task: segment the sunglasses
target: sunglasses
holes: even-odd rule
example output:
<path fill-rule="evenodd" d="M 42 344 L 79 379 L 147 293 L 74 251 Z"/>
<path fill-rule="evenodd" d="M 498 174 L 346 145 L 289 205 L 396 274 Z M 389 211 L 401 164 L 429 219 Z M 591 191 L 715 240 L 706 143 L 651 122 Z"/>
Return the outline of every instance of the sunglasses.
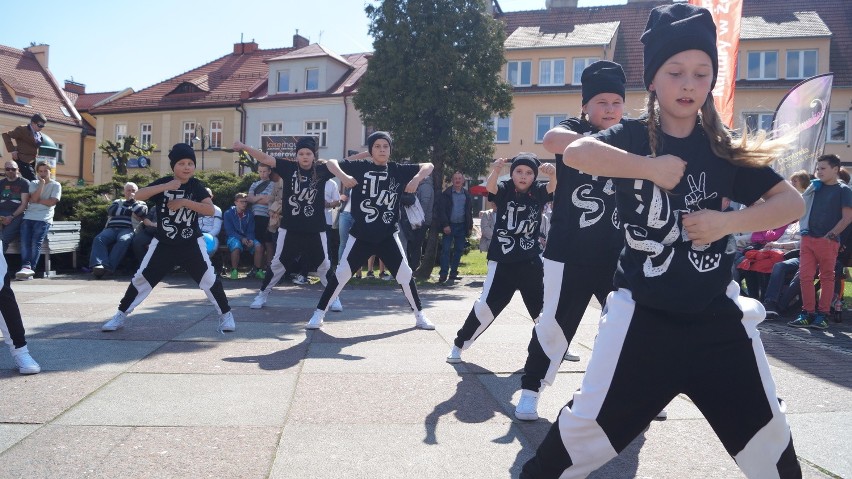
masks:
<path fill-rule="evenodd" d="M 15 168 L 5 167 L 5 171 L 17 171 L 18 169 L 19 168 Z"/>
<path fill-rule="evenodd" d="M 45 123 L 36 123 L 35 125 L 40 128 L 44 128 L 45 127 Z"/>

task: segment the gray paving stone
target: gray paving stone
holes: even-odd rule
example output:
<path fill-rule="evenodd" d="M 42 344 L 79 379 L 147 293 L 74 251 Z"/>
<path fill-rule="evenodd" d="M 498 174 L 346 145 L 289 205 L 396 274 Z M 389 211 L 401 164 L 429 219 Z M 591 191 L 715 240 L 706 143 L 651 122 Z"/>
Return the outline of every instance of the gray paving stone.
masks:
<path fill-rule="evenodd" d="M 40 365 L 43 372 L 50 371 L 122 372 L 126 369 L 164 344 L 162 341 L 108 341 L 89 339 L 33 339 L 27 342 L 33 356 Z M 15 369 L 11 356 L 7 354 L 0 354 L 0 369 Z"/>
<path fill-rule="evenodd" d="M 48 423 L 105 384 L 117 376 L 118 372 L 95 372 L 55 371 L 45 372 L 35 375 L 20 375 L 15 371 L 0 371 L 0 425 L 19 423 L 39 424 Z"/>
<path fill-rule="evenodd" d="M 40 427 L 39 425 L 31 424 L 0 424 L 0 454 L 4 451 L 27 436 Z"/>
<path fill-rule="evenodd" d="M 436 361 L 435 358 L 442 358 L 446 353 L 446 346 L 431 344 L 406 344 L 404 348 L 397 344 L 385 344 L 377 345 L 369 343 L 348 344 L 344 343 L 319 343 L 309 345 L 309 354 L 302 368 L 302 373 L 411 373 L 439 373 L 447 371 L 447 364 L 442 361 Z M 418 330 L 411 333 L 427 335 L 436 333 Z"/>
<path fill-rule="evenodd" d="M 304 358 L 307 351 L 307 345 L 303 337 L 302 341 L 289 340 L 285 341 L 254 343 L 222 340 L 217 342 L 207 341 L 178 341 L 168 343 L 134 365 L 129 371 L 135 373 L 190 374 L 256 374 L 264 372 L 292 373 Z"/>

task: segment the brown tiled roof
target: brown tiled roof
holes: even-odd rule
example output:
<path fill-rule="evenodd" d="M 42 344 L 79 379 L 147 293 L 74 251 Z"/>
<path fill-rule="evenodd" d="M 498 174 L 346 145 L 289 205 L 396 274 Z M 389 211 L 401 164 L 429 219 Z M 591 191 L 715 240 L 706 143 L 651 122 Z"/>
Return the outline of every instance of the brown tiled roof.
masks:
<path fill-rule="evenodd" d="M 307 46 L 290 52 L 283 55 L 265 60 L 268 62 L 284 60 L 311 58 L 327 56 L 343 64 L 348 65 L 348 61 L 344 58 L 320 44 L 311 44 Z"/>
<path fill-rule="evenodd" d="M 66 95 L 73 101 L 76 109 L 81 112 L 87 112 L 95 105 L 100 102 L 109 98 L 119 92 L 118 91 L 110 92 L 97 92 L 81 94 L 78 94 L 66 91 Z"/>
<path fill-rule="evenodd" d="M 139 111 L 169 110 L 191 108 L 208 108 L 240 105 L 242 92 L 257 92 L 261 85 L 265 85 L 268 75 L 268 67 L 264 60 L 283 55 L 293 50 L 293 48 L 280 48 L 276 49 L 260 49 L 244 54 L 232 53 L 189 71 L 129 95 L 93 108 L 92 113 L 98 114 Z M 194 88 L 188 93 L 177 93 L 174 89 L 183 84 L 191 84 Z"/>
<path fill-rule="evenodd" d="M 510 34 L 504 44 L 506 49 L 516 49 L 585 46 L 608 45 L 618 30 L 619 21 L 602 23 L 582 24 L 575 25 L 571 31 L 552 32 L 540 27 L 519 27 Z"/>
<path fill-rule="evenodd" d="M 830 71 L 835 73 L 834 86 L 852 86 L 852 0 L 744 0 L 743 11 L 746 32 L 765 31 L 772 38 L 778 38 L 769 26 L 783 24 L 788 37 L 801 37 L 806 30 L 808 36 L 825 36 L 821 22 L 830 32 Z M 645 89 L 642 78 L 643 68 L 643 49 L 639 39 L 644 29 L 650 10 L 655 7 L 673 2 L 661 0 L 600 7 L 566 8 L 552 8 L 548 10 L 505 12 L 497 17 L 504 22 L 508 38 L 520 27 L 540 28 L 553 34 L 573 32 L 579 25 L 619 22 L 616 47 L 612 59 L 624 66 L 628 89 Z M 789 79 L 763 82 L 750 82 L 738 81 L 736 86 L 781 88 L 794 85 L 798 82 Z M 518 87 L 515 92 L 525 91 L 534 87 Z"/>
<path fill-rule="evenodd" d="M 42 67 L 33 54 L 27 51 L 0 45 L 0 83 L 6 83 L 18 93 L 22 93 L 30 100 L 30 107 L 18 104 L 5 87 L 0 87 L 0 111 L 21 117 L 24 124 L 35 112 L 41 112 L 51 122 L 80 127 L 82 125 L 78 114 L 71 103 L 65 96 L 50 72 Z M 62 110 L 63 106 L 70 116 L 66 116 Z"/>
<path fill-rule="evenodd" d="M 741 40 L 801 37 L 824 37 L 831 36 L 831 32 L 816 12 L 809 11 L 805 12 L 789 12 L 759 16 L 746 16 L 742 17 L 740 37 Z"/>

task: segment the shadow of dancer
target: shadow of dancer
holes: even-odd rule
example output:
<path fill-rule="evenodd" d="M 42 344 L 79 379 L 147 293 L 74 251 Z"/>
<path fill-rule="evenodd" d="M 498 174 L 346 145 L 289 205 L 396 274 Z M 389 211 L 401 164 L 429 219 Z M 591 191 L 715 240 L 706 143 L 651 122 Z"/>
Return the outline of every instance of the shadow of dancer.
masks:
<path fill-rule="evenodd" d="M 461 373 L 457 367 L 456 371 L 461 380 L 457 383 L 455 393 L 448 399 L 436 405 L 432 412 L 426 416 L 424 423 L 426 434 L 423 442 L 427 444 L 437 444 L 436 431 L 440 418 L 453 413 L 458 420 L 464 423 L 483 423 L 495 417 L 497 413 L 505 414 L 504 410 L 488 391 L 478 377 L 483 374 L 471 373 Z M 485 374 L 495 375 L 489 372 Z"/>

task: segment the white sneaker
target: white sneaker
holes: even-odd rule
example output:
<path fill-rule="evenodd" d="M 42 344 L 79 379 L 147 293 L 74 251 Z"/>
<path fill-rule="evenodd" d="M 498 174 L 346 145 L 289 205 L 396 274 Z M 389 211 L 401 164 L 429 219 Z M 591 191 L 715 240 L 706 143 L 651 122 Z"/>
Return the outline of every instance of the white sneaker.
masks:
<path fill-rule="evenodd" d="M 235 321 L 232 312 L 228 311 L 220 316 L 218 332 L 231 332 L 235 331 Z"/>
<path fill-rule="evenodd" d="M 124 327 L 125 323 L 128 319 L 126 314 L 119 310 L 114 315 L 111 320 L 106 323 L 101 327 L 102 331 L 114 331 Z"/>
<path fill-rule="evenodd" d="M 31 268 L 27 267 L 24 267 L 14 275 L 17 280 L 22 280 L 22 281 L 30 279 L 34 276 L 34 272 Z"/>
<path fill-rule="evenodd" d="M 20 374 L 38 374 L 41 370 L 41 366 L 30 356 L 27 345 L 22 347 L 12 350 L 12 354 L 16 364 L 19 369 Z"/>
<path fill-rule="evenodd" d="M 520 420 L 529 421 L 533 421 L 538 419 L 537 407 L 540 393 L 529 390 L 522 390 L 520 399 L 515 411 L 515 417 Z"/>
<path fill-rule="evenodd" d="M 260 291 L 250 305 L 250 309 L 260 309 L 266 304 L 269 293 L 268 292 Z"/>
<path fill-rule="evenodd" d="M 415 327 L 419 329 L 428 330 L 434 330 L 435 328 L 434 324 L 426 318 L 422 311 L 417 311 L 415 315 L 416 319 L 416 323 Z"/>
<path fill-rule="evenodd" d="M 322 326 L 324 319 L 324 312 L 320 310 L 316 310 L 306 325 L 306 329 L 314 330 L 318 329 Z"/>
<path fill-rule="evenodd" d="M 454 345 L 446 359 L 446 362 L 449 363 L 454 364 L 462 362 L 461 355 L 461 349 Z"/>
<path fill-rule="evenodd" d="M 580 356 L 570 350 L 570 349 L 566 351 L 563 360 L 568 361 L 576 362 L 580 361 Z"/>
<path fill-rule="evenodd" d="M 292 283 L 295 284 L 300 285 L 304 285 L 308 283 L 307 279 L 305 276 L 301 275 L 297 275 L 293 278 Z"/>
<path fill-rule="evenodd" d="M 665 409 L 663 409 L 656 415 L 655 420 L 660 420 L 660 421 L 668 419 L 667 418 L 667 413 Z"/>
<path fill-rule="evenodd" d="M 338 296 L 331 304 L 330 309 L 331 311 L 336 312 L 342 312 L 343 310 L 342 304 Z"/>

